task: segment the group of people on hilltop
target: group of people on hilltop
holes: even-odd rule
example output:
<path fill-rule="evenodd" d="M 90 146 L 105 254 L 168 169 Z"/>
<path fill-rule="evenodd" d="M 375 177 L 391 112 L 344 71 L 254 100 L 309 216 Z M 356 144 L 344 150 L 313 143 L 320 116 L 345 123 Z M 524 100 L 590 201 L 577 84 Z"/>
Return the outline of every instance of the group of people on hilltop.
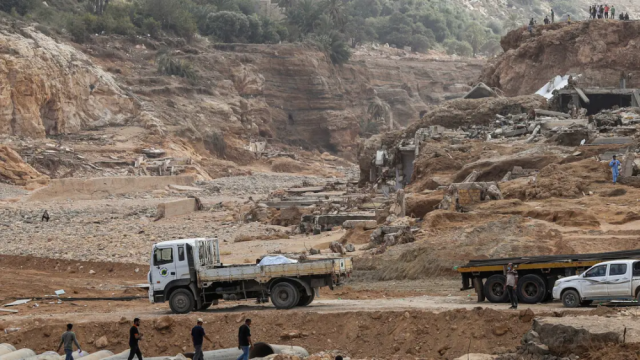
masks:
<path fill-rule="evenodd" d="M 616 19 L 616 10 L 614 5 L 609 6 L 607 3 L 603 5 L 593 5 L 589 7 L 589 19 Z M 630 20 L 628 12 L 626 14 L 623 12 L 619 14 L 618 20 Z"/>

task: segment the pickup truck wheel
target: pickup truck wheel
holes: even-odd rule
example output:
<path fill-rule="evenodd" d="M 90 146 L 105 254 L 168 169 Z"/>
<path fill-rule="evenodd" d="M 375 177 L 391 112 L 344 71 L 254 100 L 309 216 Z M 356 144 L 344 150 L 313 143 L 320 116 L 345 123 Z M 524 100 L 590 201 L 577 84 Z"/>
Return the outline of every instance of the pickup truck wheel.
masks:
<path fill-rule="evenodd" d="M 191 312 L 194 308 L 194 300 L 193 296 L 189 290 L 185 289 L 176 289 L 171 295 L 169 301 L 170 307 L 173 313 L 181 314 L 185 314 Z"/>
<path fill-rule="evenodd" d="M 484 294 L 487 300 L 493 303 L 503 303 L 508 301 L 508 295 L 505 289 L 506 277 L 503 275 L 491 275 L 487 280 L 484 285 Z"/>
<path fill-rule="evenodd" d="M 315 290 L 313 289 L 312 288 L 311 295 L 307 295 L 305 291 L 301 291 L 300 296 L 297 306 L 307 306 L 312 303 L 315 297 Z"/>
<path fill-rule="evenodd" d="M 562 301 L 564 306 L 570 308 L 575 308 L 580 306 L 581 302 L 579 294 L 574 290 L 566 290 L 562 295 Z"/>
<path fill-rule="evenodd" d="M 294 307 L 298 304 L 300 296 L 299 292 L 296 287 L 289 283 L 283 282 L 275 285 L 271 291 L 271 300 L 275 307 L 279 309 L 290 309 Z"/>
<path fill-rule="evenodd" d="M 547 293 L 546 285 L 544 279 L 537 275 L 529 274 L 523 277 L 518 281 L 517 290 L 517 295 L 521 302 L 529 304 L 535 304 L 544 301 Z"/>

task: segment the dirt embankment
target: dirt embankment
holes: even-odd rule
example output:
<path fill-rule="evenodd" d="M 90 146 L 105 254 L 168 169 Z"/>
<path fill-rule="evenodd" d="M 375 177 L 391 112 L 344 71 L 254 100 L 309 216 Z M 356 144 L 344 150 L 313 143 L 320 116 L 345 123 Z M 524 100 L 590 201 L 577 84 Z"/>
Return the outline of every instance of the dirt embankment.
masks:
<path fill-rule="evenodd" d="M 395 355 L 405 357 L 447 358 L 451 359 L 466 353 L 470 340 L 473 352 L 491 353 L 498 348 L 512 349 L 519 344 L 521 336 L 531 327 L 530 319 L 520 319 L 518 312 L 509 313 L 480 308 L 473 310 L 459 310 L 436 313 L 414 311 L 400 312 L 384 311 L 323 314 L 280 311 L 216 314 L 212 313 L 171 316 L 170 320 L 162 322 L 171 325 L 164 329 L 157 329 L 153 320 L 142 317 L 141 333 L 145 335 L 140 347 L 145 356 L 157 356 L 191 351 L 190 329 L 194 326 L 197 316 L 205 320 L 204 326 L 217 349 L 237 347 L 237 329 L 245 318 L 252 318 L 252 334 L 255 341 L 302 346 L 311 352 L 336 349 L 357 358 L 389 358 Z M 108 342 L 107 349 L 120 352 L 127 349 L 128 331 L 131 319 L 124 318 L 119 321 L 86 320 L 82 322 L 76 321 L 74 329 L 84 350 L 91 352 L 97 351 L 96 340 L 105 336 Z M 66 322 L 55 322 L 42 318 L 21 321 L 21 331 L 0 336 L 0 340 L 21 347 L 30 348 L 39 353 L 54 349 Z M 205 350 L 212 349 L 207 342 Z"/>
<path fill-rule="evenodd" d="M 621 73 L 637 73 L 640 69 L 640 53 L 637 39 L 640 34 L 640 23 L 636 21 L 584 21 L 570 24 L 562 23 L 536 26 L 532 36 L 525 28 L 520 28 L 509 33 L 502 39 L 501 44 L 505 52 L 486 65 L 479 80 L 490 86 L 499 88 L 508 96 L 532 94 L 557 75 L 582 74 L 578 81 L 579 85 L 585 87 L 618 87 Z M 640 87 L 640 78 L 633 76 L 627 82 L 627 88 Z"/>

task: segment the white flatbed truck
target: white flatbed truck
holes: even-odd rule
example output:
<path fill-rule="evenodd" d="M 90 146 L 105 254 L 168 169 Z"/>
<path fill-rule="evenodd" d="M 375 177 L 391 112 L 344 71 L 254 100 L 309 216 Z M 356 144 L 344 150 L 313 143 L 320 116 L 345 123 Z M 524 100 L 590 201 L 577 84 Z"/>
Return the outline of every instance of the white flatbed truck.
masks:
<path fill-rule="evenodd" d="M 342 258 L 301 261 L 297 263 L 259 266 L 255 264 L 241 265 L 225 265 L 221 263 L 218 243 L 217 239 L 196 238 L 167 241 L 153 245 L 148 276 L 149 285 L 149 299 L 151 303 L 162 303 L 168 301 L 172 312 L 182 314 L 194 311 L 201 311 L 218 304 L 220 299 L 229 300 L 256 299 L 260 302 L 266 302 L 269 298 L 277 309 L 288 309 L 298 306 L 307 306 L 314 300 L 317 290 L 322 287 L 332 288 L 342 284 L 351 274 L 353 267 L 351 258 Z"/>

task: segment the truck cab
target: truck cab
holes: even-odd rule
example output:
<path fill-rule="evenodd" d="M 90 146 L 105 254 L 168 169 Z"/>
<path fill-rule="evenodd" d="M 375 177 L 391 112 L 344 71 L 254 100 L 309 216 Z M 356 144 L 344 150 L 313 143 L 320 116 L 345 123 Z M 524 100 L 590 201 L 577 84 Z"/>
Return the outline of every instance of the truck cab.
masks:
<path fill-rule="evenodd" d="M 640 260 L 616 260 L 596 264 L 579 275 L 565 277 L 557 280 L 554 285 L 553 292 L 553 298 L 562 300 L 565 307 L 577 307 L 583 305 L 588 305 L 594 301 L 606 301 L 617 300 L 628 301 L 637 300 L 640 295 Z"/>

